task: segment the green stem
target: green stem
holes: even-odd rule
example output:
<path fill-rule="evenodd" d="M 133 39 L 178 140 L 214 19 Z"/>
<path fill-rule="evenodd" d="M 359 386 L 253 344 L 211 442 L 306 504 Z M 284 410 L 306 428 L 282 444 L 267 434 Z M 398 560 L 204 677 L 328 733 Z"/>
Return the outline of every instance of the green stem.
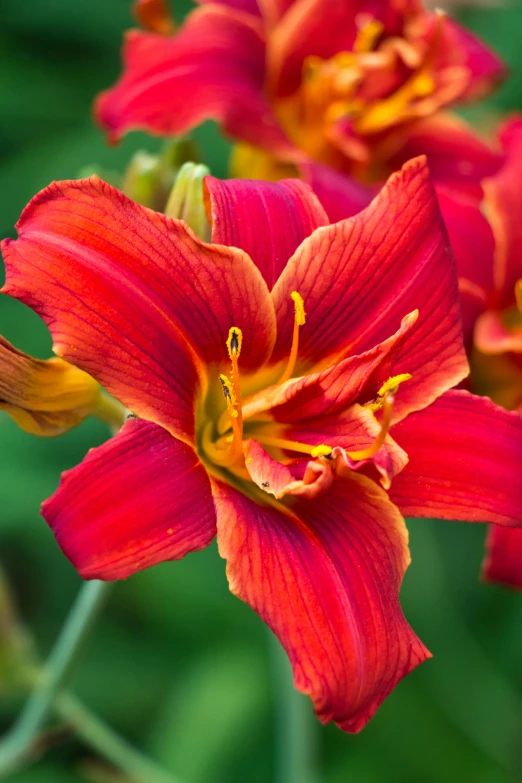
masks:
<path fill-rule="evenodd" d="M 74 729 L 76 735 L 97 752 L 101 756 L 138 783 L 180 783 L 175 777 L 163 770 L 127 742 L 76 699 L 71 693 L 59 693 L 56 698 L 54 705 L 56 713 Z"/>
<path fill-rule="evenodd" d="M 318 725 L 308 698 L 294 688 L 291 666 L 285 653 L 276 637 L 271 633 L 271 652 L 275 702 L 276 706 L 276 762 L 275 779 L 276 783 L 319 783 L 319 776 L 317 766 Z"/>
<path fill-rule="evenodd" d="M 98 402 L 91 414 L 108 425 L 113 435 L 117 433 L 124 423 L 128 412 L 122 404 L 104 392 L 101 392 Z"/>
<path fill-rule="evenodd" d="M 0 779 L 4 779 L 23 765 L 30 756 L 33 743 L 51 711 L 55 696 L 62 687 L 74 663 L 82 644 L 88 633 L 92 623 L 110 587 L 110 583 L 95 580 L 84 584 L 69 614 L 46 664 L 39 680 L 21 712 L 15 725 L 0 743 Z"/>

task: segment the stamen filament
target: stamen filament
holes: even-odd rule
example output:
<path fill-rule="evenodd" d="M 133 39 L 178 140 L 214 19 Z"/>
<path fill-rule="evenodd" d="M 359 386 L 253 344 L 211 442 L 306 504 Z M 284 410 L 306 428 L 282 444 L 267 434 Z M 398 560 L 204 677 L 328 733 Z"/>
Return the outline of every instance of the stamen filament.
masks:
<path fill-rule="evenodd" d="M 243 423 L 238 361 L 242 345 L 242 331 L 237 327 L 231 327 L 226 344 L 232 366 L 231 378 L 223 374 L 219 376 L 222 386 L 233 435 L 230 440 L 230 446 L 220 457 L 222 465 L 243 458 Z"/>
<path fill-rule="evenodd" d="M 384 444 L 387 435 L 391 424 L 394 397 L 393 393 L 387 392 L 384 397 L 382 403 L 383 417 L 380 431 L 371 445 L 365 449 L 356 451 L 346 453 L 351 459 L 358 460 L 368 459 L 374 456 Z"/>
<path fill-rule="evenodd" d="M 304 302 L 298 291 L 293 291 L 290 296 L 294 302 L 295 310 L 293 332 L 291 350 L 286 368 L 278 383 L 280 384 L 286 382 L 292 376 L 297 360 L 299 341 L 299 328 L 304 325 L 306 321 L 306 315 L 304 309 Z"/>
<path fill-rule="evenodd" d="M 241 408 L 237 406 L 236 401 L 235 393 L 231 390 L 228 377 L 222 374 L 220 378 L 226 403 L 232 429 L 234 442 L 241 444 L 242 440 L 242 420 L 240 423 L 240 414 Z"/>
<path fill-rule="evenodd" d="M 237 327 L 231 327 L 229 331 L 227 342 L 227 346 L 232 365 L 232 371 L 231 375 L 233 391 L 232 401 L 238 426 L 240 442 L 242 439 L 243 424 L 242 415 L 242 411 L 241 396 L 239 380 L 239 372 L 238 361 L 240 354 L 243 340 L 242 331 Z"/>
<path fill-rule="evenodd" d="M 268 436 L 262 434 L 256 434 L 255 439 L 260 443 L 264 445 L 277 447 L 283 449 L 311 455 L 312 457 L 327 456 L 332 453 L 332 447 L 322 444 L 314 446 L 296 441 L 276 437 Z"/>

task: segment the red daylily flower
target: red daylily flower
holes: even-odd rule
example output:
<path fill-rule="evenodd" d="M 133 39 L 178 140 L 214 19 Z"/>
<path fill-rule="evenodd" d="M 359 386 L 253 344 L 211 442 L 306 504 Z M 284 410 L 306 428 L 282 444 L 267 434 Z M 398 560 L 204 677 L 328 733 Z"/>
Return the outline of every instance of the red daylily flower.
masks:
<path fill-rule="evenodd" d="M 296 687 L 311 696 L 318 718 L 352 732 L 360 730 L 400 679 L 430 655 L 404 619 L 397 595 L 409 558 L 404 514 L 513 525 L 522 515 L 522 423 L 519 417 L 467 392 L 451 390 L 468 372 L 461 332 L 456 272 L 425 161 L 413 160 L 391 179 L 370 206 L 357 216 L 331 226 L 313 192 L 299 181 L 263 182 L 205 179 L 212 244 L 203 243 L 184 223 L 139 206 L 99 179 L 55 183 L 35 197 L 21 216 L 17 240 L 3 243 L 8 278 L 3 291 L 31 306 L 49 324 L 56 353 L 91 374 L 139 418 L 130 418 L 116 437 L 89 453 L 81 465 L 65 473 L 56 494 L 43 505 L 43 513 L 61 547 L 84 578 L 116 579 L 207 546 L 216 534 L 232 592 L 248 603 L 278 636 L 292 663 Z"/>
<path fill-rule="evenodd" d="M 261 179 L 279 179 L 297 167 L 322 198 L 330 219 L 339 219 L 332 193 L 339 187 L 337 172 L 353 175 L 365 182 L 380 182 L 409 158 L 427 153 L 433 176 L 466 181 L 492 174 L 500 165 L 500 156 L 472 133 L 462 121 L 440 112 L 444 107 L 483 96 L 501 79 L 505 67 L 483 44 L 442 13 L 426 11 L 417 0 L 395 0 L 355 3 L 344 0 L 202 0 L 175 35 L 162 35 L 168 19 L 163 1 L 137 3 L 139 19 L 146 17 L 147 32 L 130 31 L 125 42 L 123 75 L 117 84 L 99 97 L 95 115 L 114 141 L 133 128 L 161 135 L 179 135 L 209 119 L 217 120 L 229 136 L 242 143 L 235 153 L 234 171 Z M 367 194 L 353 186 L 351 215 L 368 203 Z M 153 25 L 149 21 L 151 4 L 155 12 Z"/>
<path fill-rule="evenodd" d="M 486 395 L 507 409 L 522 411 L 522 284 L 517 282 L 522 278 L 522 119 L 515 116 L 500 129 L 499 138 L 505 157 L 505 163 L 496 175 L 481 181 L 476 194 L 445 185 L 438 188 L 439 200 L 457 262 L 465 339 L 471 359 L 470 383 L 473 390 Z M 483 578 L 522 589 L 522 528 L 508 532 L 495 527 L 489 533 L 486 558 L 483 567 Z"/>

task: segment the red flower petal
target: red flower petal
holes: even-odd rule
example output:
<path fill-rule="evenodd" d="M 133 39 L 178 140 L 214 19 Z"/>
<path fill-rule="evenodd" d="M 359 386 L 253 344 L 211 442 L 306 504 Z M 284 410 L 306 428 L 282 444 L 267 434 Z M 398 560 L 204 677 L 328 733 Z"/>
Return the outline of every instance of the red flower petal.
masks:
<path fill-rule="evenodd" d="M 273 27 L 292 5 L 293 5 L 296 0 L 258 0 L 259 6 L 261 10 L 263 18 L 267 27 Z"/>
<path fill-rule="evenodd" d="M 456 188 L 440 183 L 436 188 L 438 200 L 456 261 L 461 299 L 461 310 L 465 343 L 470 348 L 476 319 L 484 310 L 489 300 L 493 286 L 493 268 L 494 242 L 492 230 L 481 208 L 480 200 L 472 197 Z"/>
<path fill-rule="evenodd" d="M 319 202 L 308 186 L 297 180 L 282 180 L 276 183 L 235 179 L 223 181 L 207 176 L 205 182 L 209 194 L 212 229 L 212 242 L 240 248 L 249 254 L 263 275 L 270 289 L 300 243 L 318 227 L 328 225 L 328 219 Z"/>
<path fill-rule="evenodd" d="M 281 463 L 272 458 L 263 448 L 259 443 L 254 440 L 246 440 L 243 444 L 245 459 L 245 464 L 252 481 L 265 491 L 277 498 L 283 497 L 286 487 L 292 482 L 294 478 L 289 469 Z"/>
<path fill-rule="evenodd" d="M 522 331 L 519 329 L 513 329 L 507 328 L 499 312 L 490 310 L 483 313 L 477 318 L 474 335 L 474 343 L 478 350 L 486 354 L 493 355 L 503 354 L 507 352 L 522 353 Z"/>
<path fill-rule="evenodd" d="M 355 402 L 363 404 L 370 403 L 374 400 L 380 387 L 392 376 L 397 374 L 395 370 L 398 358 L 404 351 L 408 340 L 416 340 L 415 335 L 418 313 L 414 311 L 402 319 L 399 329 L 390 337 L 364 353 L 351 356 L 320 372 L 292 380 L 275 387 L 270 394 L 259 395 L 259 403 L 265 400 L 275 418 L 280 421 L 299 421 L 305 419 L 320 419 L 326 415 L 334 415 L 346 409 Z M 412 378 L 408 381 L 411 397 L 411 387 L 415 388 L 418 378 Z M 404 385 L 396 401 L 401 409 L 400 401 L 405 399 L 402 391 L 407 389 Z"/>
<path fill-rule="evenodd" d="M 278 97 L 288 96 L 295 92 L 301 83 L 304 60 L 312 55 L 328 58 L 339 52 L 351 50 L 357 32 L 356 17 L 360 4 L 335 0 L 296 0 L 288 9 L 269 37 L 267 57 L 270 87 Z"/>
<path fill-rule="evenodd" d="M 250 14 L 257 17 L 260 15 L 260 12 L 257 0 L 195 0 L 199 5 L 203 5 L 211 3 L 220 5 L 227 9 L 230 9 Z"/>
<path fill-rule="evenodd" d="M 83 578 L 120 579 L 160 562 L 181 558 L 190 552 L 208 546 L 215 534 L 215 513 L 207 473 L 192 448 L 175 439 L 165 430 L 149 422 L 131 419 L 127 421 L 120 433 L 100 447 L 91 450 L 80 465 L 64 473 L 57 492 L 42 505 L 42 513 L 55 535 L 59 545 Z"/>
<path fill-rule="evenodd" d="M 123 54 L 123 75 L 115 86 L 100 95 L 96 105 L 96 116 L 114 142 L 128 131 L 138 129 L 161 135 L 179 135 L 209 119 L 222 123 L 227 133 L 256 145 L 277 149 L 289 146 L 263 94 L 265 47 L 260 23 L 250 15 L 214 3 L 198 9 L 191 14 L 177 35 L 167 38 L 150 33 L 131 31 L 126 38 Z"/>
<path fill-rule="evenodd" d="M 246 440 L 244 444 L 245 464 L 251 479 L 262 491 L 279 499 L 285 495 L 302 496 L 308 498 L 315 498 L 330 488 L 334 477 L 331 465 L 323 461 L 304 459 L 296 463 L 292 460 L 292 471 L 285 465 L 271 457 L 259 443 L 254 440 Z"/>
<path fill-rule="evenodd" d="M 285 429 L 285 438 L 316 446 L 324 444 L 335 449 L 332 453 L 339 475 L 345 475 L 347 470 L 361 470 L 372 478 L 379 479 L 384 487 L 388 489 L 393 479 L 404 467 L 408 461 L 408 455 L 391 437 L 387 436 L 383 445 L 372 458 L 354 460 L 345 453 L 342 459 L 335 452 L 336 448 L 348 453 L 367 449 L 372 446 L 381 431 L 381 426 L 372 413 L 358 405 L 353 405 L 343 413 L 293 423 Z"/>
<path fill-rule="evenodd" d="M 192 438 L 194 422 L 194 395 L 197 388 L 196 368 L 204 362 L 229 362 L 225 342 L 231 325 L 243 329 L 244 357 L 241 365 L 247 369 L 257 368 L 270 354 L 275 337 L 275 320 L 268 290 L 253 262 L 241 251 L 202 244 L 183 224 L 140 206 L 97 178 L 53 184 L 36 196 L 23 213 L 18 225 L 19 240 L 6 240 L 3 247 L 7 266 L 7 282 L 3 291 L 22 300 L 40 314 L 53 333 L 55 352 L 93 376 L 124 404 L 141 416 L 164 426 L 183 439 Z"/>
<path fill-rule="evenodd" d="M 409 463 L 394 480 L 389 495 L 405 516 L 428 517 L 477 522 L 492 522 L 509 525 L 519 525 L 522 521 L 522 474 L 520 468 L 522 456 L 522 420 L 518 414 L 505 411 L 486 398 L 474 396 L 465 391 L 449 391 L 423 411 L 413 414 L 392 428 L 392 436 L 409 455 Z"/>
<path fill-rule="evenodd" d="M 485 197 L 484 206 L 488 220 L 491 224 L 495 238 L 495 255 L 494 272 L 495 294 L 490 306 L 498 308 L 503 308 L 515 303 L 514 288 L 516 282 L 522 275 L 522 117 L 518 117 L 505 124 L 499 135 L 506 157 L 505 164 L 496 176 L 486 179 L 483 183 Z"/>
<path fill-rule="evenodd" d="M 397 597 L 403 573 L 409 562 L 407 532 L 402 519 L 383 491 L 365 477 L 356 475 L 335 483 L 331 490 L 315 500 L 298 501 L 290 510 L 280 506 L 261 506 L 224 484 L 215 484 L 213 489 L 218 519 L 218 542 L 221 555 L 227 559 L 227 574 L 232 592 L 251 606 L 278 636 L 292 663 L 296 688 L 311 696 L 318 718 L 325 723 L 334 720 L 344 731 L 357 732 L 362 728 L 401 678 L 430 655 L 405 621 Z"/>
<path fill-rule="evenodd" d="M 395 168 L 412 158 L 421 155 L 426 155 L 432 177 L 437 181 L 441 180 L 458 183 L 460 187 L 465 184 L 471 194 L 481 199 L 482 191 L 480 185 L 480 180 L 496 173 L 503 161 L 502 154 L 482 139 L 461 119 L 455 115 L 440 112 L 424 121 L 419 121 L 410 127 L 398 155 L 389 163 Z"/>
<path fill-rule="evenodd" d="M 299 169 L 306 182 L 311 186 L 326 212 L 331 223 L 337 222 L 346 218 L 354 216 L 368 205 L 378 192 L 378 188 L 362 184 L 347 175 L 341 173 L 328 166 L 313 162 L 299 163 Z"/>
<path fill-rule="evenodd" d="M 486 554 L 482 570 L 482 578 L 488 582 L 494 582 L 516 588 L 522 589 L 522 527 L 514 528 L 508 528 L 498 525 L 490 525 L 486 543 Z"/>
<path fill-rule="evenodd" d="M 403 316 L 418 308 L 420 315 L 412 339 L 407 341 L 396 359 L 395 373 L 410 373 L 416 380 L 409 393 L 407 383 L 396 398 L 404 411 L 426 406 L 444 391 L 459 382 L 468 372 L 462 340 L 456 271 L 435 195 L 424 160 L 418 159 L 405 165 L 400 172 L 392 176 L 379 195 L 368 208 L 355 217 L 318 230 L 299 247 L 272 291 L 278 317 L 277 358 L 281 358 L 291 342 L 293 314 L 288 304 L 291 291 L 298 291 L 304 300 L 307 319 L 300 333 L 299 356 L 301 362 L 320 363 L 324 367 L 346 356 L 369 350 L 393 334 Z"/>
<path fill-rule="evenodd" d="M 450 18 L 446 18 L 442 27 L 441 56 L 438 66 L 459 65 L 465 67 L 469 74 L 469 83 L 464 93 L 460 96 L 458 100 L 476 100 L 483 97 L 494 88 L 496 84 L 506 76 L 508 70 L 502 60 L 477 37 Z"/>

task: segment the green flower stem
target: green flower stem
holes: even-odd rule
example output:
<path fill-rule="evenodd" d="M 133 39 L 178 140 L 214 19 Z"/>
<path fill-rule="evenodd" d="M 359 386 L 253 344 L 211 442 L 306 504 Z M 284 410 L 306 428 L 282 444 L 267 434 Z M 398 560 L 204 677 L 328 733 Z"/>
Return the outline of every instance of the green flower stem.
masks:
<path fill-rule="evenodd" d="M 110 583 L 95 580 L 84 583 L 63 627 L 41 675 L 35 687 L 21 712 L 15 725 L 0 743 L 0 779 L 4 779 L 25 763 L 30 756 L 34 741 L 44 725 L 53 705 L 54 699 L 63 686 L 102 603 L 110 588 Z"/>
<path fill-rule="evenodd" d="M 138 783 L 181 783 L 178 779 L 160 768 L 155 763 L 133 747 L 77 700 L 71 693 L 58 693 L 54 705 L 55 711 L 74 731 L 76 735 L 101 756 Z"/>
<path fill-rule="evenodd" d="M 291 666 L 285 653 L 276 637 L 270 631 L 271 641 L 271 653 L 274 688 L 274 697 L 276 705 L 276 740 L 275 779 L 276 783 L 319 783 L 320 778 L 317 769 L 318 723 L 313 713 L 309 699 L 294 688 Z"/>
<path fill-rule="evenodd" d="M 93 416 L 106 423 L 109 427 L 113 435 L 117 433 L 124 423 L 128 412 L 122 404 L 104 392 L 101 392 L 97 405 L 92 412 Z"/>

